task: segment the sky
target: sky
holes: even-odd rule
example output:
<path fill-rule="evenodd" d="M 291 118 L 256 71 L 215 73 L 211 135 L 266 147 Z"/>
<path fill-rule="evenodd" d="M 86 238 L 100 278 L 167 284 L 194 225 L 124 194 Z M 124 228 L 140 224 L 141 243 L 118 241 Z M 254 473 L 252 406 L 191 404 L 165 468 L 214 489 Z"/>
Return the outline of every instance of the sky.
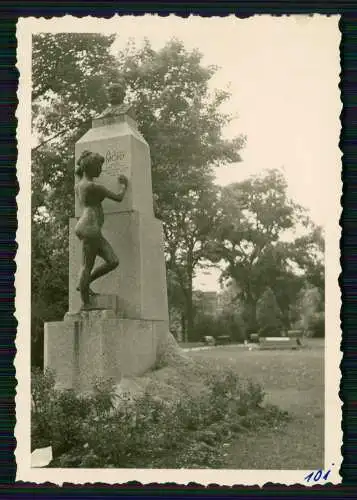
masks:
<path fill-rule="evenodd" d="M 247 143 L 242 153 L 242 162 L 231 166 L 218 168 L 216 172 L 217 183 L 223 185 L 242 180 L 267 168 L 279 168 L 283 171 L 288 183 L 288 194 L 297 202 L 307 208 L 313 221 L 325 227 L 329 211 L 329 187 L 336 174 L 336 169 L 340 169 L 340 153 L 338 149 L 339 119 L 341 105 L 338 87 L 340 70 L 338 17 L 323 17 L 287 16 L 283 17 L 257 16 L 248 19 L 192 17 L 188 20 L 175 17 L 146 16 L 139 18 L 127 17 L 117 20 L 119 35 L 115 47 L 122 48 L 131 37 L 139 44 L 147 36 L 155 50 L 161 48 L 170 38 L 175 37 L 183 41 L 186 49 L 198 48 L 203 55 L 202 63 L 219 65 L 219 69 L 212 81 L 212 87 L 230 89 L 232 95 L 227 108 L 233 114 L 239 116 L 223 132 L 228 138 L 242 133 L 247 136 Z M 207 276 L 201 273 L 195 281 L 195 287 L 206 290 L 217 289 L 218 272 Z"/>

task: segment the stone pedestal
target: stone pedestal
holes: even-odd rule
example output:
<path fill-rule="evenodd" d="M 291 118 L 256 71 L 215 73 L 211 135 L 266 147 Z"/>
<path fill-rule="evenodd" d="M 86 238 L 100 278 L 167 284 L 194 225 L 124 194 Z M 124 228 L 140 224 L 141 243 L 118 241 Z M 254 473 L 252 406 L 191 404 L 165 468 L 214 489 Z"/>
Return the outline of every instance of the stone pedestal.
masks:
<path fill-rule="evenodd" d="M 164 321 L 154 321 L 116 318 L 115 312 L 110 310 L 99 310 L 82 312 L 77 314 L 67 314 L 64 321 L 45 323 L 45 365 L 55 370 L 57 386 L 62 389 L 72 389 L 81 392 L 90 390 L 95 379 L 107 380 L 112 379 L 115 384 L 119 384 L 122 377 L 140 376 L 155 365 L 158 348 L 160 343 L 167 336 L 168 324 Z"/>
<path fill-rule="evenodd" d="M 111 244 L 119 259 L 119 264 L 118 268 L 106 276 L 97 280 L 93 284 L 93 290 L 100 293 L 117 295 L 122 316 L 135 319 L 168 320 L 168 312 L 166 278 L 166 271 L 164 259 L 162 223 L 154 218 L 135 211 L 126 213 L 106 214 L 103 234 Z M 73 218 L 70 222 L 70 232 L 69 236 L 70 246 L 69 277 L 69 312 L 77 312 L 80 307 L 80 296 L 77 290 L 78 278 L 81 266 L 81 243 L 74 234 L 74 229 L 77 219 Z"/>
<path fill-rule="evenodd" d="M 119 204 L 111 200 L 106 199 L 103 203 L 104 214 L 126 212 L 133 210 L 153 217 L 153 205 L 150 151 L 148 144 L 138 130 L 135 121 L 125 115 L 118 117 L 93 121 L 93 127 L 75 144 L 75 159 L 76 163 L 84 149 L 92 152 L 101 154 L 105 160 L 102 169 L 102 173 L 98 181 L 109 189 L 114 190 L 118 188 L 117 179 L 120 174 L 126 175 L 130 182 L 127 192 L 123 201 Z M 75 205 L 75 216 L 79 217 L 81 212 L 77 199 Z"/>

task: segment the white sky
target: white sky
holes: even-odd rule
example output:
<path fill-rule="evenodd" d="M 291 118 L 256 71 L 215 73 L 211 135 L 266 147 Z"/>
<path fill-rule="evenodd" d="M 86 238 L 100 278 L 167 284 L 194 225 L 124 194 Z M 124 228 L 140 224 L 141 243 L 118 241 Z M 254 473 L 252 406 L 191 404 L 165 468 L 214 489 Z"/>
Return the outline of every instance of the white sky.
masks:
<path fill-rule="evenodd" d="M 325 226 L 329 205 L 329 179 L 335 178 L 336 169 L 340 169 L 340 153 L 338 149 L 340 102 L 338 86 L 340 69 L 338 17 L 315 16 L 311 18 L 300 16 L 281 17 L 259 16 L 243 20 L 232 17 L 220 18 L 206 18 L 192 17 L 188 20 L 172 16 L 166 18 L 156 16 L 126 17 L 117 20 L 119 36 L 116 46 L 123 47 L 131 36 L 138 44 L 145 36 L 149 39 L 154 49 L 159 49 L 173 36 L 183 41 L 187 49 L 198 48 L 203 55 L 203 64 L 214 64 L 220 67 L 212 83 L 215 88 L 230 88 L 232 95 L 228 108 L 231 113 L 240 115 L 224 132 L 228 137 L 242 133 L 247 135 L 247 145 L 242 152 L 243 163 L 217 169 L 217 182 L 222 185 L 241 180 L 266 168 L 282 168 L 287 179 L 290 197 L 310 210 L 311 218 L 317 223 Z M 194 286 L 204 289 L 217 289 L 217 274 L 211 276 L 199 276 Z"/>

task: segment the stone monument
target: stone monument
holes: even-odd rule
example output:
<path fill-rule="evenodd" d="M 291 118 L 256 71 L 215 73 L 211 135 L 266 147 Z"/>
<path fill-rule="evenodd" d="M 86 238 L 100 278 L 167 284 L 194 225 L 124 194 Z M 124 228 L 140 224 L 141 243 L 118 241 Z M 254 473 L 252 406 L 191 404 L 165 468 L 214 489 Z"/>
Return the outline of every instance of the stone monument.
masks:
<path fill-rule="evenodd" d="M 119 261 L 119 266 L 95 282 L 93 287 L 97 295 L 91 296 L 91 310 L 81 310 L 81 298 L 78 289 L 79 275 L 82 263 L 82 246 L 75 233 L 75 227 L 81 215 L 81 208 L 76 196 L 74 219 L 70 219 L 69 239 L 69 310 L 63 321 L 45 323 L 45 366 L 55 370 L 58 385 L 64 388 L 73 388 L 81 391 L 90 389 L 95 378 L 112 378 L 118 384 L 123 376 L 140 375 L 155 365 L 160 342 L 168 336 L 168 311 L 162 223 L 154 217 L 151 176 L 150 150 L 146 141 L 139 131 L 131 108 L 123 103 L 124 89 L 119 85 L 111 88 L 111 104 L 102 114 L 93 120 L 91 129 L 75 144 L 75 163 L 85 151 L 100 155 L 104 160 L 98 181 L 113 192 L 116 188 L 118 176 L 125 176 L 128 180 L 128 188 L 121 203 L 106 199 L 102 203 L 104 217 L 103 236 L 110 242 Z"/>

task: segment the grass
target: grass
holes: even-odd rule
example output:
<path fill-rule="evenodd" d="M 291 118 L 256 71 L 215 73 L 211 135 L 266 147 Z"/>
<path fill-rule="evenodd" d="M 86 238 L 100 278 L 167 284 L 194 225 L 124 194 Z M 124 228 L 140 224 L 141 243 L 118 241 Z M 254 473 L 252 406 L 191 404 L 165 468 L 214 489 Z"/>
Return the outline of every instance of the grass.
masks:
<path fill-rule="evenodd" d="M 231 469 L 317 469 L 323 467 L 324 445 L 324 358 L 323 341 L 312 339 L 308 341 L 308 347 L 299 351 L 251 351 L 239 346 L 224 346 L 202 351 L 190 352 L 191 356 L 198 359 L 209 359 L 212 364 L 233 367 L 243 378 L 247 377 L 262 385 L 266 393 L 266 402 L 277 405 L 282 409 L 288 411 L 292 419 L 284 427 L 247 431 L 227 448 L 224 468 Z"/>
<path fill-rule="evenodd" d="M 32 378 L 33 390 L 39 411 L 33 415 L 32 428 L 33 448 L 53 445 L 55 460 L 52 465 L 58 467 L 109 467 L 247 469 L 318 469 L 323 467 L 323 342 L 310 340 L 309 348 L 298 351 L 249 351 L 244 346 L 232 345 L 180 353 L 168 357 L 171 363 L 134 380 L 136 401 L 128 406 L 126 401 L 113 413 L 108 411 L 111 395 L 109 391 L 95 393 L 88 399 L 80 399 L 75 393 L 54 393 L 54 379 L 42 374 Z M 260 406 L 264 395 L 261 388 L 266 392 L 266 408 Z M 171 406 L 174 401 L 180 402 L 179 406 Z M 288 411 L 289 418 L 280 410 Z M 254 384 L 245 384 L 249 378 Z"/>

